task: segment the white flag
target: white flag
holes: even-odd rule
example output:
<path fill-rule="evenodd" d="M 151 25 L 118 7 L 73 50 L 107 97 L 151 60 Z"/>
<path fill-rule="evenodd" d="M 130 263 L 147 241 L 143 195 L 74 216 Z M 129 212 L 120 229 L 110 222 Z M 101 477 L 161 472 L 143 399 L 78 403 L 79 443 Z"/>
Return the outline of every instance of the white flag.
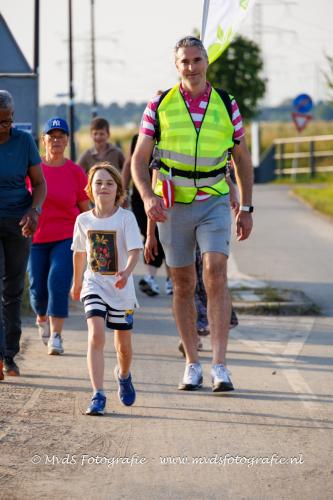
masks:
<path fill-rule="evenodd" d="M 202 41 L 208 53 L 209 63 L 215 61 L 224 51 L 228 46 L 236 33 L 239 26 L 243 20 L 247 15 L 254 4 L 255 0 L 204 0 L 203 14 L 201 36 Z"/>

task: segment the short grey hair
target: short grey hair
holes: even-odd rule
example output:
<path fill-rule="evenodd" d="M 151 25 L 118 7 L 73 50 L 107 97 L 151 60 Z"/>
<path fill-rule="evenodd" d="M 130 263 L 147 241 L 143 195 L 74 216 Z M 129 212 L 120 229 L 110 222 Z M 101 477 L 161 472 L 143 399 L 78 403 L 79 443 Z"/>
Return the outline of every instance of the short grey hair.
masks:
<path fill-rule="evenodd" d="M 174 50 L 175 58 L 177 58 L 177 53 L 180 48 L 192 47 L 196 47 L 200 49 L 204 57 L 208 60 L 208 55 L 206 50 L 201 40 L 198 38 L 194 36 L 186 36 L 179 40 L 176 44 Z"/>
<path fill-rule="evenodd" d="M 4 90 L 0 90 L 0 109 L 9 109 L 14 110 L 14 101 L 12 96 L 8 91 Z"/>

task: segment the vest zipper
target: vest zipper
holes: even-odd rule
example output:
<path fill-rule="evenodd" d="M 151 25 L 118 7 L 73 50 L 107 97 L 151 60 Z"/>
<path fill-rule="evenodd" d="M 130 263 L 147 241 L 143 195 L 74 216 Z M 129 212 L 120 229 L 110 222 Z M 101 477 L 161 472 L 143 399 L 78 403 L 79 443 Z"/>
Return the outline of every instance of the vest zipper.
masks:
<path fill-rule="evenodd" d="M 199 130 L 197 130 L 190 111 L 187 105 L 184 97 L 179 88 L 179 91 L 183 99 L 185 107 L 186 108 L 188 112 L 195 130 L 196 134 L 195 156 L 194 172 L 196 173 L 197 169 L 197 152 L 199 136 L 205 117 L 208 107 L 210 100 L 212 90 L 211 86 L 210 92 L 207 103 L 202 120 L 200 126 Z M 199 189 L 196 184 L 196 179 L 194 179 L 194 187 L 198 189 Z"/>

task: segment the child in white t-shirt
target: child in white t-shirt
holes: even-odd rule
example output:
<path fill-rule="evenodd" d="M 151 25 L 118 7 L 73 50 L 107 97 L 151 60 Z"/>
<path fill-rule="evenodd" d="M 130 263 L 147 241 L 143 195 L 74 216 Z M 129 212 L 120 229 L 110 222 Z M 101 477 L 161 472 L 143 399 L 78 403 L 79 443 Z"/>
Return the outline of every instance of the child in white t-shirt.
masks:
<path fill-rule="evenodd" d="M 132 381 L 130 370 L 132 355 L 131 337 L 134 309 L 137 305 L 132 272 L 137 263 L 142 245 L 142 241 L 136 219 L 131 212 L 120 207 L 124 195 L 120 174 L 116 168 L 107 163 L 101 163 L 91 168 L 88 175 L 87 193 L 90 199 L 95 205 L 93 209 L 78 216 L 75 224 L 72 248 L 73 252 L 74 274 L 71 295 L 74 300 L 83 300 L 88 328 L 88 346 L 87 361 L 90 378 L 94 392 L 91 403 L 86 412 L 87 415 L 103 415 L 106 402 L 103 386 L 104 374 L 104 360 L 105 326 L 114 330 L 114 343 L 117 354 L 118 364 L 115 369 L 115 374 L 119 387 L 118 393 L 120 401 L 128 407 L 134 403 L 136 394 Z"/>

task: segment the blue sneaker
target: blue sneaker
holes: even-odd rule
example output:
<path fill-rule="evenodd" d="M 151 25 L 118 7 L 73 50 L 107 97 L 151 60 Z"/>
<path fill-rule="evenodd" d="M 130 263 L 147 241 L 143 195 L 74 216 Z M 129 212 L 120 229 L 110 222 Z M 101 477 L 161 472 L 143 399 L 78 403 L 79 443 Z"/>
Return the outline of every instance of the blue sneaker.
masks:
<path fill-rule="evenodd" d="M 121 402 L 126 406 L 132 406 L 135 401 L 136 397 L 136 393 L 134 387 L 132 383 L 132 378 L 130 373 L 127 379 L 121 379 L 119 376 L 119 369 L 116 365 L 114 372 L 115 377 L 118 383 L 119 388 L 118 391 L 118 396 Z"/>
<path fill-rule="evenodd" d="M 101 394 L 98 392 L 93 396 L 90 404 L 86 411 L 86 415 L 99 416 L 100 416 L 104 415 L 104 411 L 106 403 L 106 397 Z"/>

